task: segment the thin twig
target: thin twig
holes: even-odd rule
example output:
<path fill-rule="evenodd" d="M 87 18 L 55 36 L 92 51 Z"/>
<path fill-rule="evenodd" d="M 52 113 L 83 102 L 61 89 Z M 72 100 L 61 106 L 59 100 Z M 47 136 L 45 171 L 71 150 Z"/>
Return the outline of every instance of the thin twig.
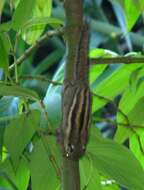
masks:
<path fill-rule="evenodd" d="M 31 46 L 24 52 L 25 53 L 21 55 L 15 62 L 16 65 L 19 65 L 20 64 L 31 55 L 34 50 L 39 47 L 45 42 L 46 42 L 48 38 L 58 35 L 63 33 L 63 28 L 59 28 L 61 29 L 49 31 L 47 32 L 42 36 Z M 9 68 L 9 70 L 12 70 L 14 68 L 14 64 L 12 64 Z"/>
<path fill-rule="evenodd" d="M 47 144 L 43 135 L 44 133 L 39 132 L 41 131 L 37 131 L 37 132 L 41 139 L 44 147 L 48 155 L 48 159 L 49 159 L 55 171 L 57 176 L 60 180 L 61 176 L 61 174 L 60 169 L 54 156 L 52 153 L 48 153 L 52 151 L 47 149 L 49 148 L 48 147 Z M 48 113 L 44 104 L 43 101 L 41 101 L 39 102 L 41 107 L 43 110 L 48 123 L 50 129 L 48 131 L 49 134 L 51 135 L 54 133 L 49 133 L 50 131 L 52 132 L 52 127 L 48 119 Z"/>
<path fill-rule="evenodd" d="M 115 109 L 119 112 L 126 122 L 126 125 L 128 125 L 129 121 L 127 116 L 116 104 L 113 100 L 107 97 L 99 95 L 100 94 L 92 93 L 93 95 L 100 99 L 104 100 L 106 102 L 110 102 L 114 105 Z"/>
<path fill-rule="evenodd" d="M 138 140 L 140 149 L 143 154 L 144 154 L 143 146 L 142 145 L 139 134 L 137 132 L 135 129 L 135 127 L 138 128 L 143 128 L 144 130 L 143 126 L 136 125 L 132 125 L 129 120 L 126 114 L 116 105 L 114 101 L 106 97 L 99 95 L 95 93 L 91 93 L 98 98 L 103 100 L 107 102 L 111 102 L 115 107 L 117 111 L 118 112 L 122 115 L 126 122 L 127 123 L 120 123 L 114 122 L 112 123 L 112 120 L 111 122 L 113 125 L 114 123 L 117 127 L 117 125 L 126 127 L 132 131 L 130 132 L 133 132 L 136 136 Z M 107 119 L 107 121 L 110 121 L 110 120 Z"/>
<path fill-rule="evenodd" d="M 115 126 L 119 126 L 117 125 L 121 126 L 128 127 L 128 124 L 120 122 L 115 122 L 117 121 L 107 118 L 94 118 L 94 121 L 97 122 L 103 122 L 111 124 Z M 132 129 L 133 128 L 137 128 L 144 129 L 144 126 L 140 125 L 131 124 Z"/>
<path fill-rule="evenodd" d="M 118 63 L 130 64 L 139 63 L 144 64 L 144 56 L 135 57 L 129 56 L 118 56 L 116 57 L 105 57 L 91 58 L 90 60 L 90 64 L 120 64 Z"/>
<path fill-rule="evenodd" d="M 50 83 L 54 85 L 62 85 L 62 83 L 60 82 L 51 80 L 44 76 L 40 75 L 33 76 L 31 75 L 23 75 L 18 78 L 22 80 L 24 80 L 22 79 L 31 80 L 35 80 L 33 79 L 44 81 Z"/>
<path fill-rule="evenodd" d="M 18 44 L 19 36 L 20 36 L 18 32 L 16 35 L 15 42 L 13 50 L 14 66 L 15 68 L 15 80 L 16 78 L 15 82 L 18 83 L 18 70 L 16 62 L 16 53 Z"/>

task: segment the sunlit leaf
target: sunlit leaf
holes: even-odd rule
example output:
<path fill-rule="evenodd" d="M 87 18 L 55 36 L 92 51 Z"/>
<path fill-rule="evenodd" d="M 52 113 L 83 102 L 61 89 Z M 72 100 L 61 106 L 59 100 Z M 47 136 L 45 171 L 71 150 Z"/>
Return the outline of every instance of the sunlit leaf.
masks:
<path fill-rule="evenodd" d="M 18 5 L 14 13 L 12 20 L 13 23 L 12 24 L 13 29 L 17 30 L 17 31 L 21 29 L 22 29 L 22 27 L 31 16 L 32 16 L 33 10 L 34 9 L 36 0 L 28 0 L 30 1 L 25 0 L 21 0 Z"/>
<path fill-rule="evenodd" d="M 130 148 L 136 157 L 140 162 L 143 168 L 144 168 L 144 142 L 143 138 L 144 132 L 140 134 L 142 135 L 139 137 L 135 134 L 133 134 L 133 135 L 130 139 Z"/>
<path fill-rule="evenodd" d="M 95 189 L 102 190 L 101 181 L 100 176 L 97 170 L 93 165 L 91 158 L 87 156 L 88 157 L 83 158 L 80 162 L 80 167 L 81 181 L 81 185 L 82 189 L 92 190 Z"/>
<path fill-rule="evenodd" d="M 133 0 L 126 0 L 124 1 L 125 5 L 124 6 L 126 19 L 127 27 L 128 31 L 130 31 L 132 27 L 133 27 L 141 13 L 141 9 L 140 9 L 136 6 L 135 5 L 133 2 Z"/>
<path fill-rule="evenodd" d="M 37 26 L 34 27 L 34 26 L 29 30 L 23 34 L 23 37 L 25 41 L 29 44 L 33 44 L 40 36 L 44 30 L 47 23 L 44 24 L 45 23 L 49 16 L 49 18 L 50 18 L 52 10 L 52 0 L 36 0 L 36 5 L 33 11 L 33 13 L 32 20 L 33 18 L 36 22 L 36 20 L 40 22 L 40 20 L 42 24 L 43 21 L 43 23 L 43 25 L 38 25 L 38 24 L 37 22 Z M 53 22 L 56 22 L 56 20 L 54 21 L 53 19 Z M 46 17 L 47 19 L 45 19 Z M 42 22 L 42 18 L 43 20 Z M 44 5 L 46 6 L 43 6 Z M 58 20 L 57 21 L 58 23 Z"/>
<path fill-rule="evenodd" d="M 139 65 L 130 66 L 128 65 L 123 65 L 121 66 L 113 72 L 110 73 L 108 77 L 104 78 L 102 81 L 95 85 L 95 87 L 92 87 L 92 91 L 96 94 L 100 95 L 101 96 L 108 97 L 106 98 L 112 99 L 116 96 L 122 93 L 126 88 L 128 84 L 130 75 L 132 71 L 139 67 Z M 109 101 L 107 101 L 96 96 L 94 96 L 93 101 L 93 111 L 95 111 L 97 110 L 107 103 Z"/>
<path fill-rule="evenodd" d="M 1 0 L 0 3 L 0 17 L 5 3 L 5 0 Z"/>
<path fill-rule="evenodd" d="M 94 140 L 90 141 L 89 145 L 88 146 L 88 150 L 87 150 L 91 156 L 92 160 L 93 158 L 93 163 L 96 168 L 105 175 L 107 175 L 113 179 L 118 183 L 123 186 L 127 187 L 130 190 L 143 190 L 144 182 L 143 180 L 144 176 L 144 172 L 138 161 L 134 156 L 128 149 L 123 146 L 118 144 L 111 140 L 105 139 L 100 139 L 96 137 L 95 138 L 95 142 Z"/>
<path fill-rule="evenodd" d="M 8 190 L 14 189 L 21 190 L 26 190 L 27 186 L 28 186 L 29 178 L 29 172 L 27 162 L 25 159 L 21 159 L 19 167 L 15 170 L 14 171 L 13 166 L 10 161 L 10 160 L 7 159 L 7 160 L 0 164 L 0 187 L 4 187 Z"/>
<path fill-rule="evenodd" d="M 144 94 L 143 93 L 144 83 L 141 83 L 141 84 L 137 90 L 136 92 L 134 87 L 134 90 L 129 87 L 125 92 L 122 97 L 119 104 L 119 109 L 126 115 L 128 115 L 128 117 L 130 124 L 143 124 L 143 117 L 142 115 L 143 113 L 144 112 L 139 110 L 139 113 L 136 113 L 137 108 L 138 106 L 140 110 L 141 108 L 142 107 L 138 105 L 142 104 L 140 102 L 138 103 L 139 100 L 143 102 L 143 98 L 142 98 Z M 119 126 L 118 127 L 117 131 L 115 135 L 115 140 L 120 143 L 122 143 L 134 133 L 127 127 Z M 117 122 L 120 123 L 127 123 L 126 118 L 125 119 L 118 111 L 117 116 Z M 139 118 L 134 116 L 133 113 L 134 113 L 139 116 Z M 140 122 L 139 120 L 140 118 Z"/>
<path fill-rule="evenodd" d="M 31 19 L 24 25 L 24 30 L 29 29 L 31 29 L 31 31 L 37 30 L 37 28 L 39 29 L 40 27 L 40 29 L 47 24 L 60 26 L 60 25 L 64 24 L 62 23 L 64 22 L 56 18 L 50 17 L 35 17 Z"/>

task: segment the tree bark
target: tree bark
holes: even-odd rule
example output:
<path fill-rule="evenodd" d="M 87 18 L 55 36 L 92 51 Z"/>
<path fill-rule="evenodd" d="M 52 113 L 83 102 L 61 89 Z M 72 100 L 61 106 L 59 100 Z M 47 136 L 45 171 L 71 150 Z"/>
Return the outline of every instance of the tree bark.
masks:
<path fill-rule="evenodd" d="M 66 18 L 65 36 L 66 44 L 67 57 L 66 58 L 65 77 L 64 79 L 67 80 L 71 81 L 73 79 L 74 67 L 75 59 L 77 52 L 77 48 L 79 44 L 79 41 L 81 33 L 81 29 L 83 25 L 83 1 L 81 0 L 65 0 L 64 3 L 65 12 Z M 75 160 L 67 158 L 68 157 L 63 156 L 62 159 L 62 190 L 80 190 L 80 179 L 79 164 L 79 160 Z"/>
<path fill-rule="evenodd" d="M 65 157 L 63 157 L 62 164 L 63 164 L 62 167 L 62 189 L 65 190 L 80 190 L 80 180 L 79 165 L 79 161 L 77 160 L 72 160 L 68 159 Z"/>

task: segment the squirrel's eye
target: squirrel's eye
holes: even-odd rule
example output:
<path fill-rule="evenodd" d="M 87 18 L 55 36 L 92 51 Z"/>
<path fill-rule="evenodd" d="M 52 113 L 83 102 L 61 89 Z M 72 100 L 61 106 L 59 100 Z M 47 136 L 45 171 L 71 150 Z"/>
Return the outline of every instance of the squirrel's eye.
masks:
<path fill-rule="evenodd" d="M 73 153 L 74 149 L 74 145 L 73 144 L 69 144 L 66 152 L 67 152 L 66 155 L 68 158 L 69 156 L 69 155 Z"/>

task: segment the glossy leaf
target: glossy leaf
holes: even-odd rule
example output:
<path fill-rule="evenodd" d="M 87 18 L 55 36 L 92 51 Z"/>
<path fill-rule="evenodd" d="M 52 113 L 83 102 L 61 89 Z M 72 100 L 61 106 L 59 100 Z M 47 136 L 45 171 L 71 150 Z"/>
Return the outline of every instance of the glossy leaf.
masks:
<path fill-rule="evenodd" d="M 139 67 L 141 67 L 137 64 L 132 66 L 127 65 L 123 65 L 121 66 L 113 72 L 110 75 L 100 82 L 94 87 L 92 89 L 93 92 L 101 96 L 108 97 L 106 98 L 112 99 L 116 96 L 120 94 L 124 91 L 128 84 L 130 75 L 132 71 Z M 109 101 L 107 101 L 96 96 L 94 96 L 93 101 L 93 112 L 97 110 L 107 103 Z"/>
<path fill-rule="evenodd" d="M 0 161 L 2 158 L 2 151 L 3 143 L 3 139 L 5 128 L 8 125 L 9 121 L 13 119 L 14 115 L 16 115 L 16 114 L 18 110 L 18 106 L 19 100 L 18 98 L 8 97 L 2 97 L 0 100 Z"/>
<path fill-rule="evenodd" d="M 30 142 L 39 124 L 40 116 L 39 112 L 34 110 L 34 111 L 31 112 L 27 114 L 23 114 L 18 118 L 10 122 L 9 126 L 7 126 L 4 137 L 4 142 L 12 159 L 14 167 L 17 168 L 21 157 L 24 150 Z"/>
<path fill-rule="evenodd" d="M 21 0 L 18 5 L 14 13 L 12 20 L 12 25 L 13 29 L 15 29 L 17 31 L 21 29 L 22 29 L 23 25 L 29 20 L 32 15 L 33 9 L 34 9 L 36 0 L 28 0 L 30 1 L 25 0 Z"/>
<path fill-rule="evenodd" d="M 142 132 L 140 137 L 139 138 L 136 134 L 132 134 L 134 135 L 130 138 L 130 148 L 135 155 L 136 157 L 140 162 L 143 168 L 144 168 L 144 142 L 143 138 L 144 132 Z"/>
<path fill-rule="evenodd" d="M 136 22 L 138 18 L 144 9 L 144 4 L 143 0 L 124 0 L 126 1 L 120 0 L 109 0 L 113 3 L 116 3 L 120 5 L 121 5 L 122 9 L 123 8 L 125 15 L 126 23 L 127 27 L 127 31 L 130 31 Z"/>
<path fill-rule="evenodd" d="M 81 181 L 81 185 L 82 189 L 92 190 L 95 189 L 102 190 L 101 181 L 100 176 L 97 170 L 93 165 L 91 158 L 88 156 L 84 158 L 80 161 L 80 167 Z"/>
<path fill-rule="evenodd" d="M 1 24 L 0 25 L 0 32 L 7 32 L 11 29 L 12 23 L 11 21 L 7 21 L 9 22 L 5 22 Z"/>
<path fill-rule="evenodd" d="M 116 143 L 111 140 L 99 138 L 95 137 L 95 142 L 94 140 L 90 141 L 89 145 L 88 146 L 88 151 L 91 156 L 94 165 L 99 171 L 115 180 L 121 185 L 126 187 L 131 190 L 143 190 L 144 182 L 143 180 L 144 176 L 144 172 L 138 161 L 134 156 L 128 149 L 123 146 Z"/>
<path fill-rule="evenodd" d="M 129 122 L 134 124 L 135 123 L 136 125 L 136 122 L 133 121 L 137 119 L 137 124 L 141 122 L 142 124 L 143 120 L 141 117 L 141 121 L 139 121 L 138 122 L 137 117 L 133 116 L 133 113 L 134 111 L 137 116 L 136 110 L 137 110 L 137 106 L 136 104 L 140 105 L 141 103 L 138 103 L 139 99 L 140 101 L 144 101 L 142 100 L 140 100 L 143 96 L 144 94 L 143 90 L 144 86 L 144 83 L 142 83 L 136 91 L 134 87 L 134 90 L 129 87 L 125 92 L 122 97 L 119 104 L 119 109 L 122 110 L 125 115 L 128 115 Z M 120 143 L 122 143 L 133 134 L 131 130 L 126 127 L 120 126 L 119 125 L 115 135 L 115 140 Z M 117 122 L 120 123 L 126 123 L 126 122 L 123 116 L 119 113 L 117 113 Z M 143 114 L 143 111 L 139 111 L 138 116 L 144 117 L 140 115 Z M 140 107 L 142 106 L 138 106 Z M 135 107 L 136 105 L 136 108 Z"/>
<path fill-rule="evenodd" d="M 91 65 L 90 70 L 90 84 L 92 84 L 103 72 L 108 66 L 105 64 L 98 65 L 94 64 L 96 65 Z M 90 58 L 103 57 L 107 57 L 116 56 L 116 52 L 115 54 L 114 52 L 99 48 L 95 49 L 90 50 L 89 55 Z"/>
<path fill-rule="evenodd" d="M 133 0 L 125 0 L 124 3 L 125 3 L 124 8 L 125 8 L 125 12 L 127 27 L 128 31 L 130 31 L 136 22 L 141 13 L 141 9 L 138 8 L 135 4 L 134 2 L 133 4 Z"/>
<path fill-rule="evenodd" d="M 42 17 L 46 16 L 50 16 L 52 11 L 52 0 L 36 0 L 37 4 L 37 8 L 41 14 L 41 16 L 44 16 Z M 46 6 L 43 6 L 44 5 Z"/>
<path fill-rule="evenodd" d="M 45 23 L 46 21 L 45 17 L 46 18 L 51 16 L 52 8 L 52 0 L 36 0 L 36 5 L 34 9 L 32 19 L 39 21 L 41 20 L 41 22 L 43 17 L 43 25 L 40 26 L 40 25 L 35 26 L 23 33 L 23 39 L 29 44 L 33 44 L 40 36 L 44 30 L 46 25 L 46 22 L 44 25 L 44 21 Z M 35 28 L 34 30 L 32 29 Z M 44 5 L 46 6 L 43 6 Z M 54 20 L 53 21 L 54 23 Z"/>
<path fill-rule="evenodd" d="M 0 95 L 3 96 L 17 96 L 27 98 L 33 100 L 39 100 L 39 97 L 35 91 L 22 87 L 14 85 L 7 85 L 3 83 L 0 83 Z"/>
<path fill-rule="evenodd" d="M 5 2 L 5 0 L 1 0 L 0 3 L 0 15 L 1 15 Z"/>
<path fill-rule="evenodd" d="M 35 17 L 29 20 L 29 21 L 25 23 L 24 28 L 24 30 L 28 29 L 32 29 L 30 30 L 32 31 L 43 28 L 43 25 L 44 27 L 47 23 L 48 24 L 52 26 L 54 25 L 55 27 L 55 25 L 59 26 L 63 24 L 63 21 L 60 20 L 56 18 L 50 17 Z"/>
<path fill-rule="evenodd" d="M 134 125 L 140 126 L 144 126 L 144 108 L 143 110 L 144 106 L 144 97 L 140 98 L 134 106 L 132 110 L 128 113 L 128 117 L 131 124 Z"/>
<path fill-rule="evenodd" d="M 11 160 L 6 159 L 5 161 L 0 164 L 0 187 L 4 187 L 8 190 L 14 189 L 15 190 L 26 190 L 27 186 L 28 186 L 29 178 L 29 172 L 28 168 L 27 161 L 23 159 L 21 159 L 19 167 L 15 171 L 14 169 L 10 161 Z"/>
<path fill-rule="evenodd" d="M 33 151 L 31 156 L 30 169 L 32 184 L 32 189 L 35 190 L 49 190 L 58 188 L 60 186 L 60 182 L 57 176 L 56 170 L 55 169 L 50 159 L 53 153 L 54 157 L 55 155 L 55 149 L 53 150 L 54 152 L 51 152 L 49 148 L 50 146 L 50 144 L 44 145 L 45 141 L 43 140 L 39 140 L 34 146 Z"/>
<path fill-rule="evenodd" d="M 0 34 L 0 68 L 2 68 L 6 74 L 7 76 L 8 72 L 8 67 L 9 63 L 8 56 L 9 46 L 8 48 L 8 43 L 6 43 L 7 39 L 5 35 L 1 33 Z"/>

